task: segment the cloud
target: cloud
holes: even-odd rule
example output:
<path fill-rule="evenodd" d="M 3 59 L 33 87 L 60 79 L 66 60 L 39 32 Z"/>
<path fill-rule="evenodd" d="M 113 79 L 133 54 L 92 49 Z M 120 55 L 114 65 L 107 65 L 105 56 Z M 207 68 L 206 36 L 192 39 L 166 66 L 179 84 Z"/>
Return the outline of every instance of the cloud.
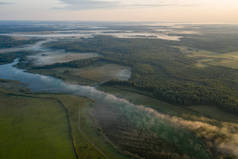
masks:
<path fill-rule="evenodd" d="M 92 9 L 109 8 L 113 8 L 121 6 L 119 5 L 121 4 L 117 1 L 103 1 L 87 0 L 59 0 L 65 4 L 63 7 L 63 8 L 68 9 L 79 10 Z"/>
<path fill-rule="evenodd" d="M 179 1 L 171 0 L 166 0 L 168 1 L 162 0 L 58 0 L 64 4 L 63 7 L 56 9 L 64 9 L 81 10 L 96 9 L 115 8 L 129 8 L 148 7 L 155 7 L 174 6 L 181 6 L 192 5 L 191 3 L 187 3 L 187 0 L 177 0 Z"/>
<path fill-rule="evenodd" d="M 10 5 L 15 3 L 9 2 L 0 2 L 0 5 Z"/>

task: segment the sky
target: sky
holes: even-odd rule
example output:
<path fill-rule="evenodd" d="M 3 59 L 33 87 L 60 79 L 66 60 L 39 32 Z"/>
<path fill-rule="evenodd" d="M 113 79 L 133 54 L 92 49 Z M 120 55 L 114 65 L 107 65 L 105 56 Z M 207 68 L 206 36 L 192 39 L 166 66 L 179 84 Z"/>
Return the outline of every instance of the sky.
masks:
<path fill-rule="evenodd" d="M 120 21 L 141 22 L 145 21 L 162 22 L 170 22 L 193 23 L 234 23 L 238 24 L 238 0 L 38 0 L 0 0 L 0 20 L 48 20 L 71 21 Z"/>

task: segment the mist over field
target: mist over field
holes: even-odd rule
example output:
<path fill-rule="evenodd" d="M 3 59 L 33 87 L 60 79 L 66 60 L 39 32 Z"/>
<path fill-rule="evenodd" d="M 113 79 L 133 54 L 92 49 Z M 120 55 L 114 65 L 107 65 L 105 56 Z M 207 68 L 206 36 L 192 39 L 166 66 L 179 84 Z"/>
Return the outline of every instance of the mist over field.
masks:
<path fill-rule="evenodd" d="M 21 0 L 0 0 L 0 159 L 129 159 L 238 159 L 238 0 L 233 0 L 93 0 L 43 0 L 39 1 Z"/>
<path fill-rule="evenodd" d="M 237 158 L 238 140 L 238 125 L 236 91 L 237 76 L 236 53 L 238 48 L 236 43 L 238 27 L 234 25 L 194 25 L 172 23 L 168 24 L 148 23 L 142 24 L 88 23 L 55 23 L 39 22 L 39 24 L 30 23 L 25 26 L 20 23 L 14 27 L 9 24 L 2 25 L 0 49 L 0 72 L 1 100 L 4 104 L 0 106 L 3 113 L 0 117 L 5 121 L 9 105 L 5 98 L 12 100 L 14 107 L 10 107 L 10 118 L 15 119 L 17 113 L 38 113 L 47 109 L 41 106 L 37 109 L 24 107 L 22 111 L 14 109 L 27 102 L 37 105 L 35 100 L 41 100 L 47 103 L 54 102 L 53 114 L 66 114 L 66 118 L 54 119 L 59 121 L 67 120 L 62 131 L 51 131 L 44 128 L 44 133 L 53 133 L 51 137 L 57 143 L 57 136 L 63 137 L 65 132 L 70 135 L 70 139 L 62 138 L 60 140 L 67 142 L 68 150 L 60 153 L 67 156 L 75 156 L 75 158 L 84 158 L 88 156 L 102 158 L 126 158 L 130 157 L 139 158 L 191 158 Z M 31 151 L 33 157 L 49 157 L 44 148 Z M 0 147 L 0 153 L 9 158 L 14 158 L 14 155 L 9 155 L 11 144 L 8 151 Z M 32 134 L 29 130 L 33 131 L 41 125 L 29 126 L 24 134 Z M 36 140 L 27 140 L 27 142 L 38 145 L 48 145 L 47 141 L 41 144 Z M 11 125 L 12 130 L 25 123 L 20 122 L 16 125 Z M 30 118 L 35 118 L 28 115 L 17 118 Z M 26 150 L 18 144 L 17 150 Z M 56 111 L 58 107 L 63 108 L 64 112 Z M 8 143 L 3 133 L 0 137 Z M 45 116 L 38 116 L 36 120 L 41 120 Z M 53 115 L 48 112 L 47 118 Z M 15 135 L 18 141 L 21 136 Z M 35 153 L 40 153 L 43 155 L 36 156 Z M 36 130 L 33 136 L 38 136 Z M 8 127 L 3 121 L 1 124 Z M 68 152 L 73 149 L 73 153 Z M 57 149 L 61 149 L 60 145 Z"/>

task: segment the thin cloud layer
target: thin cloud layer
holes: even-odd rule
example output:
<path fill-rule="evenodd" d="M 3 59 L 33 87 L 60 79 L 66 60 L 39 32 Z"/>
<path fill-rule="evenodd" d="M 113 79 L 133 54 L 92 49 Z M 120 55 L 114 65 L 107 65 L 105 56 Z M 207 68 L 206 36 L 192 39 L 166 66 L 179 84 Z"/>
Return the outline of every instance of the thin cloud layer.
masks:
<path fill-rule="evenodd" d="M 206 23 L 233 23 L 238 24 L 238 0 L 42 0 L 38 1 L 28 0 L 0 0 L 0 19 L 3 20 L 67 20 L 75 21 L 73 20 L 90 21 L 152 21 L 156 22 L 160 21 L 181 22 Z"/>
<path fill-rule="evenodd" d="M 0 2 L 0 5 L 10 5 L 14 3 L 11 2 Z"/>
<path fill-rule="evenodd" d="M 94 9 L 98 9 L 103 8 L 101 9 L 110 8 L 128 8 L 147 7 L 154 7 L 173 6 L 190 6 L 194 4 L 192 4 L 186 0 L 176 0 L 178 1 L 172 0 L 166 0 L 168 1 L 162 0 L 59 0 L 65 4 L 65 6 L 60 9 L 64 9 L 83 10 Z"/>
<path fill-rule="evenodd" d="M 87 0 L 59 0 L 65 4 L 66 5 L 62 8 L 65 9 L 81 10 L 88 9 L 96 9 L 113 8 L 121 6 L 119 5 L 121 4 L 117 1 L 103 1 Z"/>

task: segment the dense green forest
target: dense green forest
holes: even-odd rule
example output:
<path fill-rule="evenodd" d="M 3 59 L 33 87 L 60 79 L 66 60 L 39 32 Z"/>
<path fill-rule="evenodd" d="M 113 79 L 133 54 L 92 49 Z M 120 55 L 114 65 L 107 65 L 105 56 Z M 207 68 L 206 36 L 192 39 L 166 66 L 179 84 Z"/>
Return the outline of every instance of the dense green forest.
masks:
<path fill-rule="evenodd" d="M 16 47 L 28 44 L 32 44 L 36 42 L 37 40 L 38 42 L 38 39 L 22 40 L 17 40 L 11 37 L 7 36 L 0 36 L 0 48 L 9 48 Z"/>
<path fill-rule="evenodd" d="M 217 66 L 210 66 L 203 68 L 199 68 L 193 65 L 196 63 L 196 59 L 186 56 L 178 47 L 184 46 L 188 47 L 192 47 L 196 49 L 212 50 L 210 44 L 197 46 L 196 39 L 192 42 L 188 43 L 192 39 L 186 38 L 179 42 L 174 42 L 156 39 L 120 39 L 108 36 L 98 36 L 94 38 L 73 41 L 67 40 L 47 44 L 47 47 L 58 49 L 65 49 L 66 51 L 85 52 L 96 52 L 104 56 L 101 59 L 129 66 L 132 68 L 132 76 L 130 80 L 126 82 L 115 81 L 111 81 L 106 85 L 122 85 L 136 88 L 145 91 L 149 95 L 163 100 L 168 102 L 182 105 L 203 104 L 217 105 L 228 111 L 234 112 L 238 112 L 238 102 L 237 98 L 238 92 L 238 70 Z M 230 51 L 229 48 L 235 48 L 236 44 L 232 43 L 229 45 L 220 45 L 221 49 Z M 209 41 L 214 40 L 214 37 L 210 37 L 207 35 Z"/>
<path fill-rule="evenodd" d="M 14 59 L 18 58 L 22 59 L 20 58 L 23 58 L 28 54 L 30 53 L 26 51 L 20 51 L 22 52 L 16 51 L 18 52 L 6 53 L 7 54 L 3 53 L 5 54 L 0 54 L 0 64 L 4 64 L 9 63 L 14 61 Z"/>
<path fill-rule="evenodd" d="M 238 27 L 218 25 L 192 25 L 175 28 L 160 26 L 131 26 L 117 25 L 104 28 L 89 28 L 81 26 L 68 27 L 53 25 L 38 25 L 30 27 L 28 23 L 25 27 L 15 26 L 0 26 L 0 32 L 10 32 L 14 33 L 43 35 L 42 39 L 27 37 L 0 36 L 0 64 L 8 64 L 19 58 L 19 63 L 14 66 L 20 69 L 8 69 L 13 65 L 3 65 L 0 80 L 0 138 L 3 142 L 0 146 L 0 158 L 24 158 L 28 157 L 33 158 L 50 158 L 55 155 L 59 158 L 78 158 L 82 159 L 91 158 L 116 158 L 179 159 L 193 158 L 204 159 L 237 159 L 238 108 Z M 117 33 L 141 33 L 146 32 L 159 34 L 161 29 L 171 29 L 171 33 L 160 33 L 169 36 L 180 36 L 180 40 L 167 40 L 154 37 L 134 36 L 137 38 L 120 38 L 111 36 L 93 35 L 89 38 L 70 36 L 78 31 L 83 30 L 89 34 L 94 31 L 113 32 L 114 28 Z M 69 36 L 58 37 L 54 35 L 62 34 L 71 34 Z M 34 45 L 39 39 L 41 42 Z M 185 34 L 190 31 L 195 33 Z M 20 81 L 9 81 L 8 79 Z"/>

